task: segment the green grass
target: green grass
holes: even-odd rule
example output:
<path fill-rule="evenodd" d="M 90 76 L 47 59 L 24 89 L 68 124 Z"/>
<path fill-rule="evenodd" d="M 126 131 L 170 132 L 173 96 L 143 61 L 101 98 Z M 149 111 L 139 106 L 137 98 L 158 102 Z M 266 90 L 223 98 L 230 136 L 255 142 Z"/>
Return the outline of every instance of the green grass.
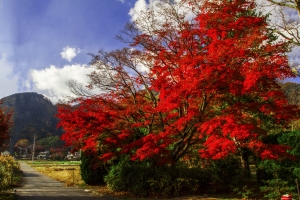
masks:
<path fill-rule="evenodd" d="M 54 161 L 40 160 L 42 161 L 38 160 L 40 161 L 35 161 L 34 160 L 33 165 L 79 165 L 80 163 L 80 161 Z M 27 161 L 27 164 L 32 164 L 32 161 Z"/>

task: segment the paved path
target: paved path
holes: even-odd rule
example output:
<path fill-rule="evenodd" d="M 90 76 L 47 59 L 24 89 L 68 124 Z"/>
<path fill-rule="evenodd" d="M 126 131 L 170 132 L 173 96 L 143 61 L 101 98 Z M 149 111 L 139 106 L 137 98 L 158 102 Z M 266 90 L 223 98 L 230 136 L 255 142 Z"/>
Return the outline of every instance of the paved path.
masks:
<path fill-rule="evenodd" d="M 23 172 L 23 186 L 16 189 L 17 200 L 121 200 L 116 198 L 105 195 L 97 195 L 92 193 L 88 193 L 81 189 L 73 187 L 65 187 L 64 184 L 40 173 L 36 171 L 27 164 L 25 163 L 20 163 L 21 169 Z"/>

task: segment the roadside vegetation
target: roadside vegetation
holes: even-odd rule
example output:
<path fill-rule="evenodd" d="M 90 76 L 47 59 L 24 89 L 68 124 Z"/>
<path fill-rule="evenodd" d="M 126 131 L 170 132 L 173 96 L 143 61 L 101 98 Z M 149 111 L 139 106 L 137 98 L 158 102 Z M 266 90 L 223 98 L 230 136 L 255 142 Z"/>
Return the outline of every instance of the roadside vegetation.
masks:
<path fill-rule="evenodd" d="M 196 192 L 200 188 L 197 188 L 197 179 L 200 174 L 191 174 L 197 171 L 196 170 L 186 171 L 182 171 L 181 174 L 185 174 L 190 173 L 189 178 L 193 180 L 190 180 L 182 178 L 177 179 L 175 184 L 170 183 L 170 178 L 175 178 L 176 176 L 172 170 L 166 169 L 161 169 L 161 171 L 150 170 L 146 167 L 140 167 L 136 166 L 134 169 L 124 168 L 123 174 L 116 174 L 121 177 L 117 177 L 107 176 L 108 179 L 116 179 L 115 181 L 111 180 L 115 187 L 118 183 L 120 185 L 116 187 L 123 187 L 127 184 L 130 184 L 126 187 L 132 187 L 131 191 L 124 191 L 111 187 L 104 183 L 90 182 L 95 180 L 95 178 L 99 178 L 99 176 L 88 180 L 86 176 L 84 179 L 92 184 L 86 184 L 82 177 L 80 164 L 72 164 L 69 162 L 64 163 L 60 161 L 44 161 L 42 162 L 34 162 L 32 165 L 29 161 L 28 163 L 36 170 L 54 179 L 64 183 L 67 186 L 74 186 L 95 191 L 102 194 L 105 194 L 121 198 L 134 200 L 141 199 L 161 199 L 159 198 L 167 199 L 176 196 L 176 190 L 180 191 L 180 187 L 190 187 L 195 193 L 185 193 L 185 199 L 194 199 L 193 195 L 201 195 Z M 161 176 L 162 183 L 159 185 L 166 188 L 164 194 L 157 194 L 153 193 L 155 188 L 151 189 L 151 186 L 155 186 L 155 183 L 150 183 L 149 188 L 146 188 L 148 184 L 142 184 L 146 177 L 144 177 L 140 180 L 133 180 L 136 178 L 141 178 L 142 170 L 145 170 L 144 175 L 148 174 L 149 179 L 153 180 L 156 178 L 151 178 L 149 173 L 153 173 L 157 176 Z M 238 196 L 233 194 L 229 195 L 223 194 L 209 194 L 210 190 L 206 190 L 207 194 L 203 196 L 202 192 L 203 199 L 237 199 Z M 138 191 L 140 188 L 143 193 L 148 193 L 142 198 Z M 212 174 L 201 174 L 207 178 Z M 175 191 L 175 195 L 169 195 L 170 191 Z M 186 183 L 192 183 L 196 185 L 186 185 Z M 134 172 L 136 172 L 138 176 L 133 176 Z M 126 174 L 126 170 L 130 170 L 130 172 Z M 182 170 L 186 170 L 185 168 L 181 168 Z M 173 173 L 173 177 L 169 176 Z M 131 171 L 133 170 L 137 170 L 139 171 Z M 164 170 L 170 170 L 168 171 L 162 171 Z M 183 197 L 183 194 L 179 195 Z M 124 183 L 120 182 L 124 181 Z M 172 188 L 177 187 L 179 188 Z"/>
<path fill-rule="evenodd" d="M 31 161 L 27 161 L 28 164 L 35 164 L 32 166 L 39 166 L 43 165 L 47 166 L 52 165 L 50 166 L 61 165 L 65 166 L 68 165 L 74 165 L 76 166 L 80 164 L 82 162 L 78 161 L 74 161 L 62 160 L 37 160 L 39 161 L 35 161 L 32 163 Z"/>
<path fill-rule="evenodd" d="M 56 161 L 48 161 L 34 162 L 33 167 L 37 170 L 55 179 L 65 183 L 66 186 L 75 186 L 95 190 L 101 193 L 124 198 L 138 199 L 143 198 L 167 198 L 195 196 L 203 196 L 224 199 L 276 199 L 284 194 L 291 194 L 297 198 L 297 185 L 295 181 L 300 179 L 299 173 L 300 167 L 299 163 L 300 155 L 300 149 L 299 145 L 300 137 L 300 131 L 288 131 L 283 134 L 277 134 L 266 139 L 266 142 L 271 142 L 280 144 L 290 146 L 289 154 L 293 155 L 293 159 L 271 160 L 259 160 L 253 155 L 249 155 L 249 160 L 250 174 L 246 176 L 240 162 L 240 158 L 236 156 L 232 156 L 225 159 L 212 161 L 197 159 L 193 164 L 183 160 L 174 166 L 169 165 L 153 168 L 149 162 L 133 162 L 128 158 L 123 158 L 116 164 L 105 165 L 97 159 L 92 159 L 93 157 L 82 155 L 82 162 Z"/>
<path fill-rule="evenodd" d="M 84 183 L 81 178 L 80 173 L 80 167 L 78 162 L 71 162 L 65 161 L 67 162 L 57 161 L 58 162 L 52 161 L 45 161 L 43 162 L 34 162 L 33 166 L 32 164 L 31 166 L 36 170 L 52 178 L 64 183 L 67 186 L 76 186 L 81 185 Z"/>
<path fill-rule="evenodd" d="M 3 200 L 13 200 L 14 198 L 14 194 L 12 193 L 13 189 L 19 186 L 21 182 L 22 174 L 20 170 L 19 165 L 12 156 L 0 156 L 0 164 L 1 162 L 0 169 L 0 199 Z"/>
<path fill-rule="evenodd" d="M 85 183 L 82 178 L 81 173 L 80 166 L 80 162 L 56 161 L 42 161 L 40 162 L 34 162 L 32 165 L 31 162 L 28 162 L 34 169 L 54 179 L 64 183 L 66 187 L 67 186 L 73 186 L 96 191 L 103 194 L 120 197 L 134 197 L 134 196 L 128 193 L 124 192 L 116 192 L 107 187 L 105 184 L 94 184 L 90 185 Z"/>

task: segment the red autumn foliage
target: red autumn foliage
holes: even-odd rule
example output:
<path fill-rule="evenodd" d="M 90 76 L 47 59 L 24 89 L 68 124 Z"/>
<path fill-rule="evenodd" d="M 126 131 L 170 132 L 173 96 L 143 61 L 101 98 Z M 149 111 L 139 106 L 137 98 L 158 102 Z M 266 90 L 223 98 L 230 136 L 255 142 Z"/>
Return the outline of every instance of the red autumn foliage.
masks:
<path fill-rule="evenodd" d="M 0 106 L 0 148 L 9 141 L 10 136 L 9 135 L 9 130 L 12 124 L 12 112 L 7 112 L 5 108 L 1 108 Z M 1 101 L 0 104 L 2 103 Z"/>
<path fill-rule="evenodd" d="M 289 66 L 286 54 L 287 44 L 280 41 L 276 41 L 268 29 L 265 18 L 256 16 L 251 12 L 254 7 L 253 1 L 235 1 L 223 1 L 219 3 L 207 2 L 199 8 L 200 12 L 192 22 L 185 21 L 180 24 L 180 28 L 172 29 L 170 24 L 165 24 L 166 29 L 155 31 L 155 35 L 139 34 L 133 36 L 134 44 L 143 48 L 143 51 L 124 49 L 107 53 L 100 51 L 98 55 L 93 55 L 92 63 L 96 71 L 90 74 L 91 82 L 89 87 L 99 87 L 105 93 L 87 98 L 78 98 L 69 105 L 60 105 L 58 117 L 62 120 L 59 125 L 66 131 L 62 138 L 69 145 L 86 150 L 101 152 L 101 159 L 109 160 L 122 154 L 129 154 L 133 160 L 152 159 L 156 164 L 177 162 L 180 158 L 197 151 L 202 158 L 220 159 L 232 154 L 240 154 L 245 149 L 250 150 L 264 159 L 274 159 L 286 154 L 287 146 L 264 144 L 262 140 L 275 127 L 286 128 L 290 122 L 299 117 L 299 110 L 294 106 L 289 105 L 277 82 L 294 76 Z M 140 65 L 146 66 L 150 71 L 140 71 Z M 70 106 L 75 102 L 77 106 Z"/>

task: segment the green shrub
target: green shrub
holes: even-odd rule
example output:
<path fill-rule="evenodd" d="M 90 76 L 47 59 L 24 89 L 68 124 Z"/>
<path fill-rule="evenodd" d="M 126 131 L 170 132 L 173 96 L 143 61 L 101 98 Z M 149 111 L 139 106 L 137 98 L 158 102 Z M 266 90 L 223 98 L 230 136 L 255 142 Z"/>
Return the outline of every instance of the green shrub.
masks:
<path fill-rule="evenodd" d="M 210 173 L 205 172 L 202 168 L 190 168 L 182 164 L 178 164 L 175 166 L 168 166 L 152 167 L 151 163 L 145 162 L 132 162 L 125 159 L 114 166 L 112 166 L 108 173 L 105 177 L 105 181 L 110 188 L 115 191 L 126 191 L 134 194 L 138 196 L 154 195 L 175 196 L 183 194 L 191 194 L 195 192 L 205 188 L 211 181 L 210 177 Z"/>
<path fill-rule="evenodd" d="M 196 193 L 194 192 L 205 189 L 211 181 L 209 174 L 202 169 L 198 168 L 190 168 L 184 165 L 177 164 L 177 165 L 173 167 L 163 166 L 156 169 L 152 176 L 148 181 L 154 193 L 160 193 L 166 196 L 173 196 L 171 195 L 177 196 L 185 193 L 190 194 Z"/>
<path fill-rule="evenodd" d="M 260 177 L 261 186 L 260 188 L 265 197 L 269 199 L 279 199 L 281 195 L 288 194 L 292 194 L 296 195 L 297 191 L 295 180 L 300 178 L 300 166 L 299 162 L 300 156 L 300 131 L 299 130 L 290 132 L 289 131 L 274 135 L 270 135 L 267 139 L 271 138 L 273 140 L 269 143 L 276 144 L 281 144 L 289 146 L 291 149 L 287 151 L 296 158 L 294 159 L 281 158 L 274 160 L 264 160 L 259 163 L 259 170 L 263 172 L 263 176 Z"/>
<path fill-rule="evenodd" d="M 107 171 L 104 165 L 98 158 L 93 155 L 86 152 L 83 152 L 81 155 L 81 160 L 80 169 L 82 180 L 87 184 L 93 185 L 96 184 L 103 184 L 104 182 L 104 175 L 108 174 L 107 173 Z"/>
<path fill-rule="evenodd" d="M 234 187 L 239 186 L 243 183 L 244 179 L 243 176 L 243 172 L 241 168 L 240 160 L 236 157 L 230 157 L 220 160 L 215 160 L 210 163 L 211 164 L 206 167 L 210 167 L 213 172 L 211 175 L 213 176 L 213 180 L 218 184 L 228 188 L 236 188 Z"/>
<path fill-rule="evenodd" d="M 270 200 L 275 200 L 279 199 L 282 195 L 287 194 L 292 194 L 294 197 L 297 196 L 296 192 L 297 190 L 295 186 L 296 185 L 292 185 L 288 184 L 288 182 L 281 179 L 273 179 L 266 181 L 266 185 L 265 185 L 261 187 L 261 191 L 264 193 L 264 197 Z"/>
<path fill-rule="evenodd" d="M 18 184 L 21 178 L 20 173 L 19 164 L 15 161 L 13 157 L 9 156 L 0 156 L 0 192 L 2 192 L 8 189 L 13 186 Z"/>

